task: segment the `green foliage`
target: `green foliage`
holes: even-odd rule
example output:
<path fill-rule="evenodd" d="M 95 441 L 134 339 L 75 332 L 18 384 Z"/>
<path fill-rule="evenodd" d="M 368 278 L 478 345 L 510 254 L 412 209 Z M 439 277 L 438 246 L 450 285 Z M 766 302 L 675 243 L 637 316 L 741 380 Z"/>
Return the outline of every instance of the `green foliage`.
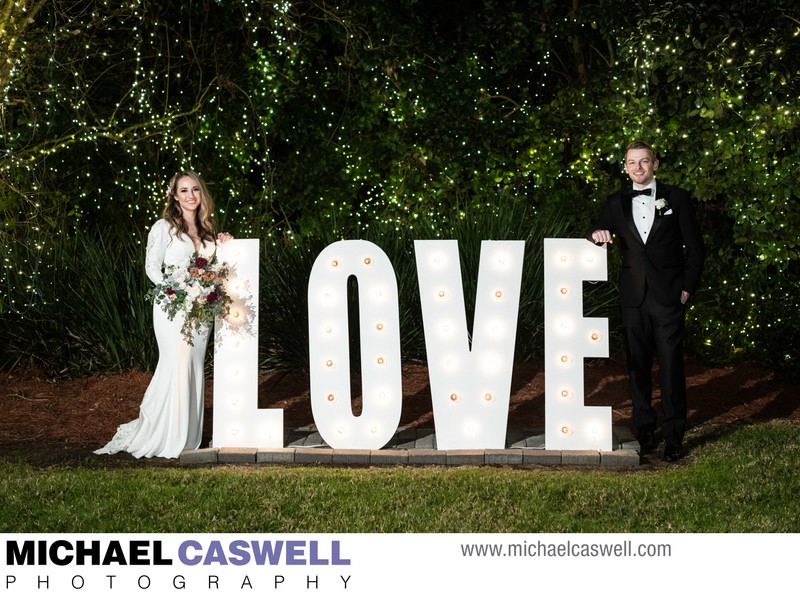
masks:
<path fill-rule="evenodd" d="M 130 236 L 115 236 L 109 233 L 90 235 L 83 232 L 58 234 L 55 242 L 52 235 L 31 229 L 25 241 L 5 237 L 3 243 L 6 259 L 5 292 L 0 330 L 3 366 L 31 363 L 53 374 L 79 374 L 152 366 L 157 353 L 152 336 L 152 305 L 144 299 L 149 282 L 144 273 L 142 244 Z"/>
<path fill-rule="evenodd" d="M 695 195 L 711 259 L 691 313 L 694 353 L 728 363 L 747 357 L 791 372 L 798 368 L 794 337 L 800 300 L 794 279 L 800 276 L 799 132 L 800 10 L 791 0 L 735 0 L 725 3 L 659 2 L 556 2 L 552 0 L 396 1 L 349 0 L 333 5 L 312 0 L 132 3 L 84 10 L 81 4 L 56 0 L 44 4 L 23 32 L 13 56 L 0 112 L 0 215 L 12 230 L 30 202 L 61 213 L 68 229 L 143 229 L 161 210 L 164 183 L 175 170 L 190 167 L 201 171 L 215 193 L 221 225 L 242 237 L 252 236 L 313 251 L 331 237 L 356 237 L 374 227 L 416 229 L 455 219 L 459 211 L 507 200 L 523 204 L 543 218 L 560 211 L 572 216 L 571 234 L 580 235 L 606 195 L 623 183 L 619 159 L 626 143 L 638 137 L 652 140 L 662 156 L 658 179 L 686 187 Z"/>
<path fill-rule="evenodd" d="M 543 240 L 547 237 L 564 237 L 571 221 L 562 215 L 542 217 L 520 202 L 501 202 L 467 207 L 456 212 L 453 217 L 439 222 L 398 226 L 388 222 L 376 222 L 364 230 L 347 233 L 321 232 L 311 238 L 285 237 L 265 245 L 261 263 L 262 290 L 261 311 L 265 312 L 262 324 L 262 362 L 268 367 L 306 367 L 308 352 L 307 293 L 308 279 L 316 257 L 327 245 L 342 239 L 360 239 L 373 242 L 386 253 L 393 265 L 397 279 L 400 304 L 401 348 L 404 360 L 426 360 L 413 240 L 450 239 L 458 241 L 468 329 L 472 327 L 481 244 L 482 240 L 525 240 L 525 254 L 515 357 L 521 360 L 543 355 L 544 346 L 543 259 Z M 612 284 L 606 283 L 591 292 L 586 305 L 587 315 L 603 315 L 614 299 Z M 351 327 L 350 334 L 354 352 L 357 347 L 358 327 Z M 352 302 L 358 298 L 351 294 Z"/>
<path fill-rule="evenodd" d="M 800 426 L 795 422 L 774 422 L 736 429 L 724 435 L 689 435 L 700 443 L 682 464 L 657 471 L 619 471 L 599 470 L 479 468 L 353 468 L 220 466 L 188 469 L 165 462 L 129 463 L 93 456 L 42 469 L 25 463 L 14 451 L 5 450 L 0 461 L 0 526 L 3 532 L 65 532 L 141 533 L 156 532 L 313 533 L 473 533 L 552 533 L 797 532 L 800 528 L 800 502 L 796 496 L 800 483 Z M 31 455 L 27 444 L 21 456 Z"/>
<path fill-rule="evenodd" d="M 144 274 L 144 245 L 137 235 L 88 234 L 80 232 L 55 234 L 59 241 L 49 244 L 47 232 L 15 242 L 16 234 L 7 234 L 6 295 L 0 333 L 4 360 L 9 364 L 32 362 L 54 373 L 76 374 L 136 367 L 152 368 L 156 354 L 152 336 L 152 307 L 145 297 L 151 284 Z M 472 327 L 481 240 L 525 240 L 525 255 L 515 358 L 522 360 L 543 355 L 543 238 L 566 236 L 570 221 L 562 215 L 542 217 L 522 203 L 501 201 L 491 204 L 467 206 L 451 218 L 432 224 L 398 226 L 380 221 L 363 230 L 337 233 L 327 232 L 304 238 L 290 235 L 263 240 L 260 265 L 260 364 L 263 369 L 302 369 L 308 367 L 308 278 L 318 254 L 329 244 L 342 239 L 370 240 L 387 253 L 395 271 L 398 285 L 402 352 L 405 361 L 426 359 L 413 240 L 421 239 L 455 239 L 459 245 L 468 327 Z M 612 283 L 602 283 L 588 293 L 586 315 L 606 315 L 615 299 Z M 352 361 L 357 361 L 358 338 L 357 315 L 351 315 Z M 357 296 L 351 293 L 352 311 L 356 311 Z"/>

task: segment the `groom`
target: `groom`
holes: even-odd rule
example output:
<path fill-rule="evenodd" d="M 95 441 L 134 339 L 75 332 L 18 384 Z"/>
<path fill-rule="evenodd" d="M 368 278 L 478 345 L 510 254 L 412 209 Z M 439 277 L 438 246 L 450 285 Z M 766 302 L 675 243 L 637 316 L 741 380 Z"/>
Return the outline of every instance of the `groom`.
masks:
<path fill-rule="evenodd" d="M 659 166 L 654 150 L 646 142 L 636 141 L 627 146 L 623 167 L 633 186 L 609 197 L 601 214 L 587 235 L 596 243 L 618 243 L 622 252 L 619 282 L 620 299 L 634 421 L 637 436 L 644 454 L 654 447 L 657 414 L 652 405 L 651 371 L 655 354 L 659 359 L 659 376 L 663 413 L 662 431 L 665 442 L 664 459 L 673 462 L 682 458 L 687 414 L 686 390 L 683 356 L 685 305 L 698 288 L 705 255 L 702 237 L 688 192 L 678 187 L 657 183 L 654 176 Z"/>

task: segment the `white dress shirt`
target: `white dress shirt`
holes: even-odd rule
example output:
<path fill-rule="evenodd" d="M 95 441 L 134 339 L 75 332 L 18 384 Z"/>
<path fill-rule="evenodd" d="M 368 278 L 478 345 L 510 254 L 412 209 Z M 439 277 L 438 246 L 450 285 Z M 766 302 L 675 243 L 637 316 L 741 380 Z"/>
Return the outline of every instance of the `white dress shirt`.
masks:
<path fill-rule="evenodd" d="M 635 224 L 644 243 L 646 244 L 655 216 L 656 183 L 654 179 L 648 186 L 638 187 L 634 184 L 633 189 L 638 190 L 651 189 L 651 195 L 639 195 L 632 198 L 632 214 Z"/>

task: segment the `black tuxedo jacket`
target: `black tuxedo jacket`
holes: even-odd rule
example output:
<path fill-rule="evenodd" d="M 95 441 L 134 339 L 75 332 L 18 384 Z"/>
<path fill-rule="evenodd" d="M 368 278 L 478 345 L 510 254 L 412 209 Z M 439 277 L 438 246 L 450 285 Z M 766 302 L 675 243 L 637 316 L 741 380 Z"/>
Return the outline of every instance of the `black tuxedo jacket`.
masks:
<path fill-rule="evenodd" d="M 679 305 L 682 290 L 694 295 L 698 287 L 705 257 L 705 251 L 701 233 L 689 195 L 685 190 L 662 183 L 656 183 L 656 201 L 663 198 L 667 205 L 661 210 L 656 209 L 656 214 L 646 245 L 642 240 L 632 217 L 632 201 L 630 188 L 609 197 L 601 214 L 586 236 L 590 237 L 594 230 L 608 229 L 615 235 L 614 242 L 623 250 L 619 281 L 620 300 L 621 306 L 636 307 L 642 304 L 646 287 L 660 305 L 668 306 Z"/>

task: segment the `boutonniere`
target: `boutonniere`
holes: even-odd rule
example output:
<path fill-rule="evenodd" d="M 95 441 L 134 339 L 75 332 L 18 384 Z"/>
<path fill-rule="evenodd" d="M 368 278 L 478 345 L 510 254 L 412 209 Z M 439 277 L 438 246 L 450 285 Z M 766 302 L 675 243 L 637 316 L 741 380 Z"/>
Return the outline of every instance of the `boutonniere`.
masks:
<path fill-rule="evenodd" d="M 668 201 L 664 198 L 659 198 L 655 201 L 656 217 L 664 216 L 670 209 Z"/>

